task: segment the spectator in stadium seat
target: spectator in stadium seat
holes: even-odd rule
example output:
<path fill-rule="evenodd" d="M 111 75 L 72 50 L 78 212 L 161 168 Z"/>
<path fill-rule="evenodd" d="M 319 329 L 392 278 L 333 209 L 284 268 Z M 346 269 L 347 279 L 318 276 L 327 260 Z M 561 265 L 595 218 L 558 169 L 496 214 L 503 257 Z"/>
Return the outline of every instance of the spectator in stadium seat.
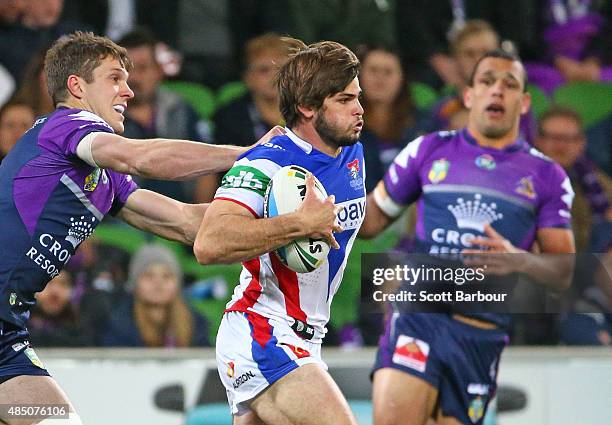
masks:
<path fill-rule="evenodd" d="M 34 112 L 31 107 L 21 100 L 14 99 L 4 104 L 0 109 L 0 160 L 6 156 L 21 136 L 33 125 L 35 118 Z"/>
<path fill-rule="evenodd" d="M 46 51 L 49 46 L 45 46 L 38 52 L 32 55 L 24 71 L 23 81 L 18 88 L 15 96 L 23 101 L 28 103 L 37 117 L 49 114 L 54 111 L 55 107 L 47 89 L 47 84 L 44 73 L 44 59 Z"/>
<path fill-rule="evenodd" d="M 540 116 L 535 147 L 560 164 L 567 172 L 576 195 L 572 210 L 572 226 L 575 234 L 577 251 L 584 252 L 588 250 L 588 243 L 594 226 L 602 225 L 606 222 L 612 222 L 612 180 L 591 161 L 584 154 L 587 142 L 579 115 L 571 108 L 560 106 L 554 106 Z"/>
<path fill-rule="evenodd" d="M 425 113 L 417 109 L 411 97 L 407 76 L 398 54 L 393 48 L 382 46 L 364 46 L 356 52 L 362 64 L 360 80 L 363 91 L 362 100 L 362 105 L 364 109 L 364 129 L 361 136 L 368 169 L 366 176 L 366 189 L 372 191 L 375 185 L 383 176 L 384 172 L 396 156 L 406 144 L 420 135 L 434 130 Z"/>
<path fill-rule="evenodd" d="M 81 318 L 77 307 L 71 303 L 73 290 L 72 274 L 64 269 L 58 276 L 51 280 L 44 290 L 36 295 L 37 302 L 28 322 L 28 328 L 36 346 L 61 347 L 94 346 L 94 335 L 88 321 Z"/>
<path fill-rule="evenodd" d="M 576 302 L 571 312 L 561 321 L 561 341 L 569 345 L 603 345 L 608 346 L 612 345 L 612 245 L 608 246 L 607 252 L 601 257 L 601 261 L 593 276 L 593 285 L 587 288 L 580 299 Z"/>
<path fill-rule="evenodd" d="M 63 21 L 61 18 L 64 0 L 25 0 L 20 20 L 18 24 L 0 28 L 0 63 L 4 65 L 19 85 L 23 81 L 25 69 L 31 56 L 35 54 L 44 46 L 48 45 L 62 35 L 78 30 L 87 30 L 91 28 L 83 23 L 72 21 Z"/>
<path fill-rule="evenodd" d="M 279 107 L 278 93 L 275 81 L 276 72 L 287 60 L 289 53 L 289 46 L 278 34 L 268 33 L 249 40 L 245 47 L 245 67 L 243 73 L 243 80 L 248 89 L 248 93 L 220 108 L 213 117 L 214 127 L 214 141 L 219 144 L 224 144 L 228 141 L 239 146 L 246 146 L 251 144 L 250 140 L 256 140 L 258 135 L 262 135 L 276 125 L 284 123 Z M 207 176 L 203 178 L 198 191 L 203 197 L 198 200 L 201 202 L 210 202 L 218 186 L 218 176 Z"/>
<path fill-rule="evenodd" d="M 176 256 L 167 248 L 157 245 L 145 245 L 135 253 L 130 263 L 128 278 L 128 284 L 133 292 L 119 303 L 111 315 L 108 326 L 102 337 L 102 344 L 106 346 L 163 347 L 209 346 L 207 321 L 188 306 L 182 297 L 181 292 L 183 275 Z"/>
<path fill-rule="evenodd" d="M 612 81 L 612 3 L 601 1 L 559 1 L 539 0 L 535 4 L 538 34 L 534 34 L 534 39 L 528 51 L 530 61 L 525 64 L 532 81 L 550 94 L 559 86 L 567 82 L 578 81 Z"/>
<path fill-rule="evenodd" d="M 128 54 L 134 65 L 129 77 L 128 83 L 134 92 L 135 96 L 126 112 L 125 129 L 124 136 L 135 138 L 161 138 L 184 139 L 203 142 L 210 138 L 207 124 L 199 118 L 197 112 L 179 95 L 161 86 L 164 76 L 155 54 L 155 48 L 157 41 L 149 31 L 143 28 L 139 28 L 125 35 L 118 43 L 127 49 Z M 140 186 L 184 202 L 195 202 L 199 198 L 195 192 L 197 182 L 170 181 L 147 179 L 138 179 Z"/>

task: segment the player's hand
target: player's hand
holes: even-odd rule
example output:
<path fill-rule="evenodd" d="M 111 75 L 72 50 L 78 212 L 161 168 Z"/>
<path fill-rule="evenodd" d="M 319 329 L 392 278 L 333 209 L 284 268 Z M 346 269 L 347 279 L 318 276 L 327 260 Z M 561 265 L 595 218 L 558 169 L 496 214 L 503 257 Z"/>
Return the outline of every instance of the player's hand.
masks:
<path fill-rule="evenodd" d="M 334 205 L 335 199 L 334 195 L 328 196 L 325 200 L 321 200 L 315 193 L 315 184 L 314 177 L 309 172 L 306 178 L 306 193 L 303 201 L 297 212 L 301 217 L 303 223 L 308 237 L 327 240 L 332 248 L 337 249 L 340 247 L 332 232 L 340 232 L 344 229 L 336 223 L 337 216 L 343 207 Z"/>
<path fill-rule="evenodd" d="M 464 264 L 471 266 L 486 266 L 487 273 L 498 275 L 504 275 L 522 270 L 522 263 L 523 255 L 510 255 L 513 254 L 523 254 L 527 252 L 516 247 L 508 240 L 494 230 L 490 224 L 485 224 L 484 230 L 487 237 L 478 237 L 474 238 L 469 242 L 473 245 L 481 248 L 469 249 L 465 249 L 461 252 L 464 258 Z"/>

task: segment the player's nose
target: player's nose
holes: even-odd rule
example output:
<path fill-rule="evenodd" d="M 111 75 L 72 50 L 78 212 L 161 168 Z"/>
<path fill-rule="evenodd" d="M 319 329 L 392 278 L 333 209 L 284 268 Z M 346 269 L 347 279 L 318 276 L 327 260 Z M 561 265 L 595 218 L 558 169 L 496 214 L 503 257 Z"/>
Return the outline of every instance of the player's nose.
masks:
<path fill-rule="evenodd" d="M 131 99 L 134 98 L 134 93 L 127 83 L 126 82 L 121 93 L 121 96 L 127 98 L 127 99 Z"/>

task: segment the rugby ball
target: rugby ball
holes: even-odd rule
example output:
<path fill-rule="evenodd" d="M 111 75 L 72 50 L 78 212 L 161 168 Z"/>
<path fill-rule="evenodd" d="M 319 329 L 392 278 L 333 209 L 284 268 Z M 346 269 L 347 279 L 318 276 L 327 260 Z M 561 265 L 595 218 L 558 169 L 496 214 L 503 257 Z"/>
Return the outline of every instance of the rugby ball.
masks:
<path fill-rule="evenodd" d="M 306 177 L 308 170 L 295 165 L 281 167 L 271 179 L 267 188 L 264 200 L 264 216 L 270 218 L 296 211 L 302 203 L 306 193 Z M 326 240 L 309 238 L 297 239 L 275 251 L 272 255 L 277 255 L 280 261 L 290 269 L 298 273 L 305 273 L 310 272 L 321 266 L 327 257 L 330 247 Z M 314 176 L 315 184 L 315 192 L 318 197 L 323 200 L 328 196 L 325 189 L 318 179 Z"/>

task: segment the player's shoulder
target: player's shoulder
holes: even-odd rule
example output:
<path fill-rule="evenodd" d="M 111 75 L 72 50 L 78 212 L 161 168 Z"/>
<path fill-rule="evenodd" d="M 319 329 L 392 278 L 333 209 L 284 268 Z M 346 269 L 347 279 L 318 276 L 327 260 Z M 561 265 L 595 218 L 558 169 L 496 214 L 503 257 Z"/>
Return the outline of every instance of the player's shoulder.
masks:
<path fill-rule="evenodd" d="M 94 124 L 107 128 L 111 132 L 113 131 L 111 126 L 99 116 L 92 112 L 80 109 L 76 109 L 60 108 L 48 116 L 48 124 L 63 125 L 70 123 L 74 123 L 79 125 Z"/>
<path fill-rule="evenodd" d="M 425 158 L 429 156 L 433 152 L 441 148 L 448 146 L 451 142 L 457 138 L 457 131 L 439 131 L 422 135 L 409 142 L 398 155 L 395 162 L 407 164 L 410 159 Z"/>
<path fill-rule="evenodd" d="M 294 154 L 294 145 L 287 135 L 275 136 L 269 141 L 255 146 L 247 151 L 238 158 L 238 162 L 244 159 L 251 161 L 258 160 L 264 160 L 273 162 L 281 166 L 290 165 Z"/>

